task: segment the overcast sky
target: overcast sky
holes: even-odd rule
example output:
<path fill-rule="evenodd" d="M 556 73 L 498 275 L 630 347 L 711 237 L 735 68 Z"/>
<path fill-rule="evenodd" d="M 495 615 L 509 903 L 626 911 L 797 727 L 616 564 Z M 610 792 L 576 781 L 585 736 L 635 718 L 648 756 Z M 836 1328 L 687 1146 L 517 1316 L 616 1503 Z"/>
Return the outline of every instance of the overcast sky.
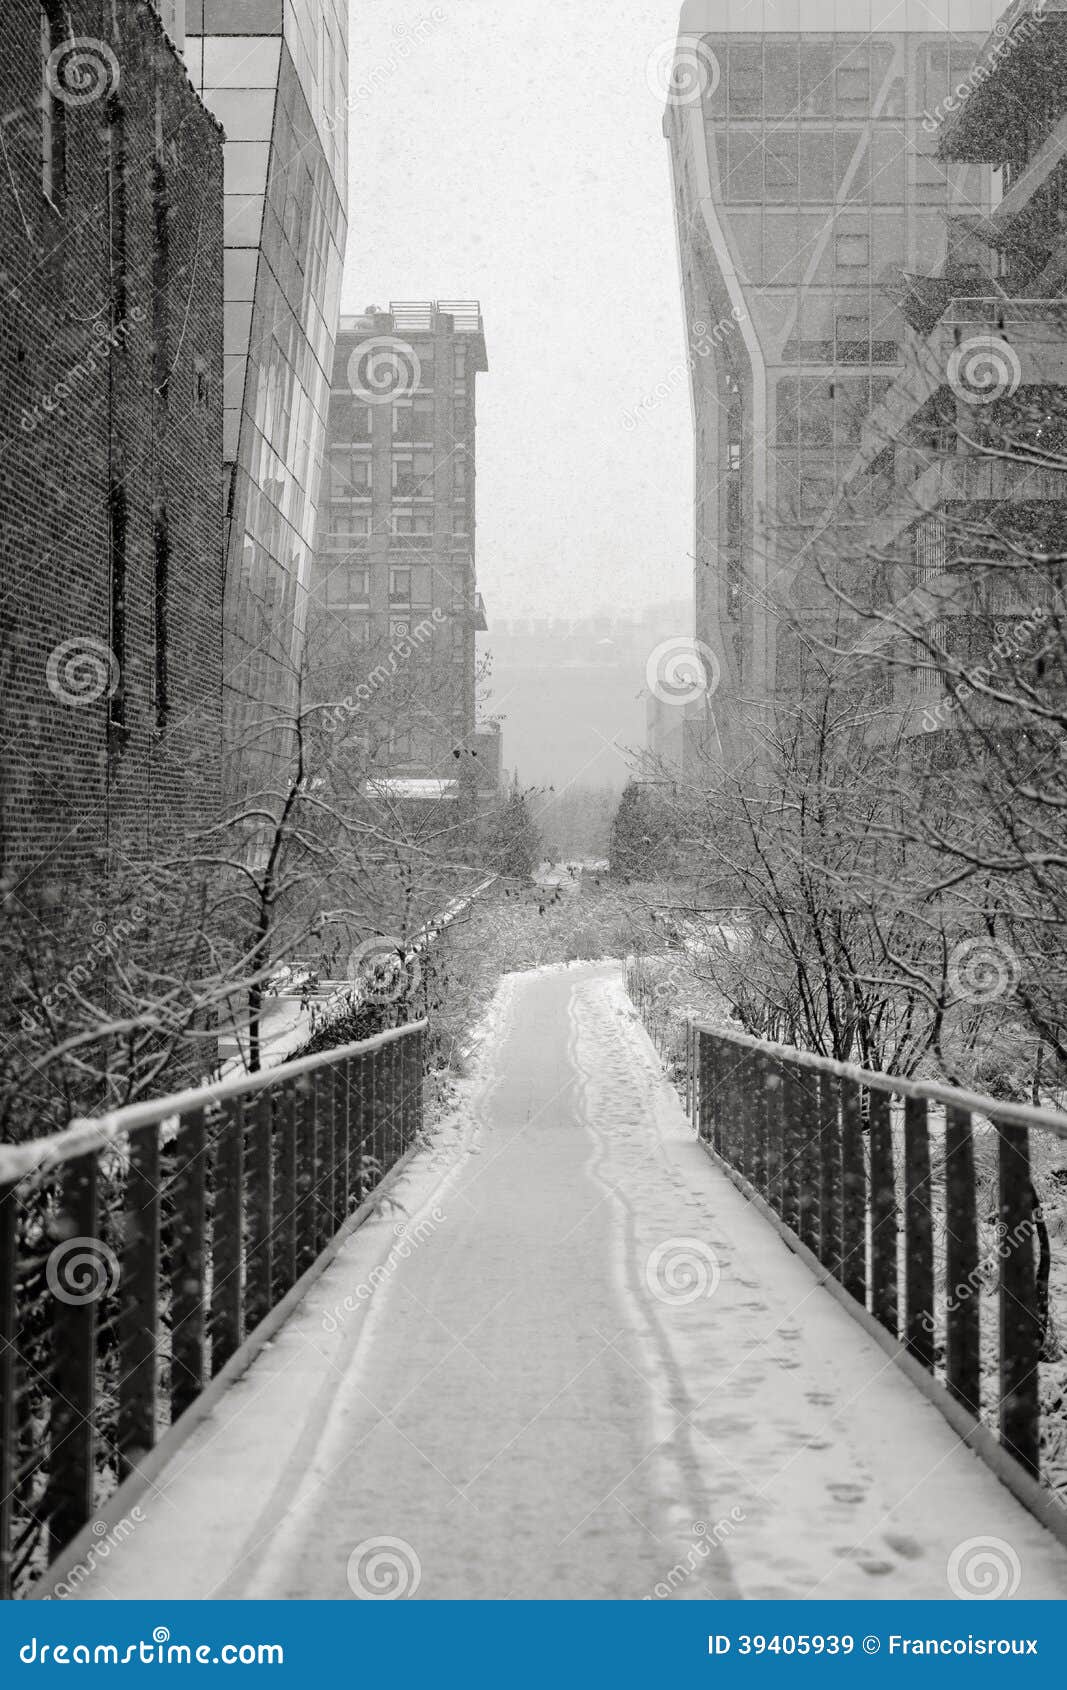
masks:
<path fill-rule="evenodd" d="M 491 370 L 479 380 L 477 573 L 490 616 L 583 615 L 598 608 L 639 609 L 647 602 L 688 596 L 691 566 L 691 433 L 682 318 L 662 104 L 645 79 L 648 58 L 677 34 L 678 0 L 544 0 L 535 8 L 509 0 L 361 0 L 351 6 L 351 177 L 349 238 L 343 308 L 347 313 L 393 299 L 480 298 Z M 674 369 L 673 394 L 628 429 L 624 420 Z"/>

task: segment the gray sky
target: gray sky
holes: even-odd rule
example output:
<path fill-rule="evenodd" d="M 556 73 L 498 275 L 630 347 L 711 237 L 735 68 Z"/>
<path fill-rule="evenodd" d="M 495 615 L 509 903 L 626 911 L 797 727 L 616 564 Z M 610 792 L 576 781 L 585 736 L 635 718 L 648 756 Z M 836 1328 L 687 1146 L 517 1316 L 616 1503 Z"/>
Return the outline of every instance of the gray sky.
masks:
<path fill-rule="evenodd" d="M 480 379 L 478 446 L 478 576 L 490 616 L 583 615 L 602 606 L 624 610 L 688 594 L 691 568 L 691 433 L 684 339 L 662 104 L 645 79 L 648 58 L 678 33 L 678 0 L 550 0 L 533 9 L 511 0 L 363 0 L 351 7 L 351 221 L 342 309 L 349 312 L 392 299 L 481 298 L 491 370 Z M 625 420 L 674 370 L 672 392 L 628 427 Z"/>

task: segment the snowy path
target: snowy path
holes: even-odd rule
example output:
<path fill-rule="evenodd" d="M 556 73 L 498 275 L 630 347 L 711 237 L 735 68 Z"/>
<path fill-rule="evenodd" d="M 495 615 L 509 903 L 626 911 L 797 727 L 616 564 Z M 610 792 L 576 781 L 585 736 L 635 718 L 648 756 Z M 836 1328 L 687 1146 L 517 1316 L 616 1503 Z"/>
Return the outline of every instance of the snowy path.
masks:
<path fill-rule="evenodd" d="M 990 1553 L 1023 1598 L 1067 1593 L 1067 1555 L 1039 1528 L 713 1167 L 693 1137 L 611 965 L 586 965 L 511 977 L 500 991 L 465 1118 L 412 1163 L 398 1192 L 407 1216 L 389 1210 L 352 1237 L 300 1310 L 163 1473 L 134 1532 L 77 1591 L 85 1597 L 350 1597 L 378 1576 L 421 1598 L 949 1597 L 948 1561 L 974 1538 L 1003 1540 Z"/>

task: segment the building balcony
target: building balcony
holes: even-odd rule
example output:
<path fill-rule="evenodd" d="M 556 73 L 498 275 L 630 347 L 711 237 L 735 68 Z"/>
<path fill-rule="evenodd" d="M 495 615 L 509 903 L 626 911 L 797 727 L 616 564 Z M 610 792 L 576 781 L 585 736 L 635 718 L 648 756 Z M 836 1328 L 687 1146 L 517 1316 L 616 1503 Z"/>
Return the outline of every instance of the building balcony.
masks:
<path fill-rule="evenodd" d="M 869 534 L 869 546 L 878 553 L 887 549 L 920 518 L 952 505 L 1061 503 L 1067 500 L 1067 469 L 1052 468 L 976 452 L 938 452 L 928 448 L 898 447 L 895 454 L 895 475 Z"/>

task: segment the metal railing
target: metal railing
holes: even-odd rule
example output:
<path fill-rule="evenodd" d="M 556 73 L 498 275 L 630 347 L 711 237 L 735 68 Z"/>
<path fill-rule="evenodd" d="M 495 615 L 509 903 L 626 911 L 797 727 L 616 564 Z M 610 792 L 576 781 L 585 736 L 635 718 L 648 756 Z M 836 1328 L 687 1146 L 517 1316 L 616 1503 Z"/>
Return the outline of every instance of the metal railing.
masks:
<path fill-rule="evenodd" d="M 944 1085 L 889 1076 L 693 1021 L 686 1024 L 684 1076 L 685 1101 L 700 1138 L 750 1198 L 754 1195 L 839 1286 L 922 1372 L 911 1374 L 1020 1495 L 1062 1536 L 1067 1532 L 1067 1513 L 1047 1490 L 1037 1497 L 1042 1436 L 1040 1365 L 1048 1324 L 1047 1242 L 1031 1170 L 1030 1139 L 1035 1132 L 1067 1144 L 1067 1116 L 1052 1110 L 1006 1103 Z M 998 1303 L 996 1322 L 980 1320 L 995 1262 Z"/>
<path fill-rule="evenodd" d="M 0 1598 L 23 1594 L 119 1489 L 141 1489 L 149 1453 L 230 1362 L 232 1374 L 257 1347 L 256 1334 L 279 1310 L 386 1174 L 411 1149 L 422 1126 L 426 1022 L 418 1022 L 330 1051 L 78 1122 L 53 1137 L 0 1149 Z"/>

